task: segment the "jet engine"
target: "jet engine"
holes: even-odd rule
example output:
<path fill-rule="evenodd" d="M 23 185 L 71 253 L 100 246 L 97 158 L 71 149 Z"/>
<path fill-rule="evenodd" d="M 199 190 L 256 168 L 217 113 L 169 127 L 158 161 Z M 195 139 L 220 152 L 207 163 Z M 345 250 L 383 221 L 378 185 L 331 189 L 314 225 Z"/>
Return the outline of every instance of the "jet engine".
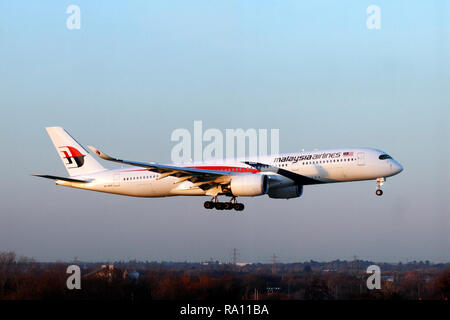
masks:
<path fill-rule="evenodd" d="M 247 175 L 241 175 L 232 177 L 230 185 L 231 193 L 235 196 L 257 196 L 265 194 L 268 192 L 268 180 L 266 175 L 256 174 L 251 174 Z"/>
<path fill-rule="evenodd" d="M 302 195 L 303 191 L 303 186 L 296 185 L 292 185 L 292 186 L 281 187 L 277 188 L 270 188 L 268 194 L 269 197 L 272 198 L 286 199 L 299 197 Z"/>

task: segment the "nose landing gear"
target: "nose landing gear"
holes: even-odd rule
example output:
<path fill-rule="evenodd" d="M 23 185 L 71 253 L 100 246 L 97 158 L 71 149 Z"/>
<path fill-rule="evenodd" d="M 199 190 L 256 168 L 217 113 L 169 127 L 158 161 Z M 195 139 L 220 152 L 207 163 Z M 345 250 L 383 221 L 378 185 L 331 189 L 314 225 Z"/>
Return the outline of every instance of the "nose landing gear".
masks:
<path fill-rule="evenodd" d="M 244 204 L 236 202 L 236 197 L 232 197 L 230 201 L 228 202 L 221 202 L 217 201 L 217 196 L 214 196 L 211 201 L 205 201 L 203 206 L 207 209 L 212 209 L 214 208 L 218 210 L 231 210 L 233 209 L 237 211 L 243 211 L 245 207 Z"/>
<path fill-rule="evenodd" d="M 384 184 L 385 180 L 385 178 L 378 178 L 376 182 L 377 182 L 377 187 L 376 194 L 377 196 L 381 196 L 383 193 L 382 189 L 381 191 L 381 186 Z"/>

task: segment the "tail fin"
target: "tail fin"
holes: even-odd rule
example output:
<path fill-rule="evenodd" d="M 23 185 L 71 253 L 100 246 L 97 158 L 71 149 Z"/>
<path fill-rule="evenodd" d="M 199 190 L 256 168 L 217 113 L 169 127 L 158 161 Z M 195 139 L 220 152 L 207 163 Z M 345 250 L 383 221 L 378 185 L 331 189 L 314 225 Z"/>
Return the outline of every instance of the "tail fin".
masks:
<path fill-rule="evenodd" d="M 105 168 L 99 163 L 73 138 L 61 127 L 47 127 L 46 130 L 50 137 L 58 153 L 70 176 L 84 175 L 105 170 Z"/>

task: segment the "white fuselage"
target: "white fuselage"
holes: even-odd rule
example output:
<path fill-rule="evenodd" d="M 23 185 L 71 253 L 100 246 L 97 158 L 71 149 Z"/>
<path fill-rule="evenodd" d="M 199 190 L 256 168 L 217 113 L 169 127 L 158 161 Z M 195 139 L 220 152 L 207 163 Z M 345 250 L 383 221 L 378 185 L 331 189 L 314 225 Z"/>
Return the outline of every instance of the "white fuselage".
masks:
<path fill-rule="evenodd" d="M 277 173 L 282 170 L 290 176 L 298 176 L 310 178 L 318 183 L 328 183 L 367 180 L 389 177 L 398 173 L 403 170 L 402 166 L 395 160 L 389 157 L 385 159 L 380 159 L 385 153 L 381 150 L 370 148 L 348 148 L 344 149 L 332 149 L 308 151 L 255 158 L 226 160 L 219 163 L 215 161 L 196 162 L 188 164 L 176 164 L 180 167 L 206 169 L 218 171 L 270 175 L 270 188 L 275 188 L 298 184 L 295 180 L 291 179 L 284 174 Z M 163 176 L 141 167 L 130 167 L 124 169 L 106 170 L 87 175 L 82 175 L 75 177 L 81 179 L 91 179 L 93 182 L 86 183 L 70 182 L 56 179 L 56 184 L 71 187 L 116 194 L 140 197 L 161 197 L 181 195 L 199 196 L 206 195 L 205 191 L 189 181 L 184 181 L 172 176 Z M 258 162 L 259 166 L 251 165 Z M 266 167 L 271 169 L 266 171 Z"/>

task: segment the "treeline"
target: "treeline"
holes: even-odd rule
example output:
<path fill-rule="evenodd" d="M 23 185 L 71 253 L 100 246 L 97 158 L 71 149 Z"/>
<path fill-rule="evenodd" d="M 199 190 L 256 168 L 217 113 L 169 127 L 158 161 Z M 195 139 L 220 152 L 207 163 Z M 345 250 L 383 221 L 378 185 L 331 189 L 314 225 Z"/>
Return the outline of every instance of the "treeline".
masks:
<path fill-rule="evenodd" d="M 367 275 L 363 272 L 325 272 L 306 267 L 297 272 L 273 272 L 268 268 L 252 272 L 245 272 L 230 265 L 228 267 L 218 266 L 219 272 L 213 268 L 207 270 L 190 266 L 183 269 L 178 267 L 174 271 L 169 265 L 143 264 L 138 271 L 127 269 L 125 262 L 106 271 L 97 265 L 91 264 L 82 268 L 81 290 L 68 290 L 65 282 L 69 276 L 66 272 L 68 263 L 38 263 L 29 259 L 16 257 L 14 253 L 0 253 L 0 300 L 135 300 L 187 299 L 204 300 L 288 299 L 314 299 L 329 300 L 352 299 L 431 299 L 446 300 L 450 295 L 450 269 L 443 270 L 415 270 L 395 273 L 392 278 L 382 280 L 381 290 L 368 290 L 366 284 Z"/>

